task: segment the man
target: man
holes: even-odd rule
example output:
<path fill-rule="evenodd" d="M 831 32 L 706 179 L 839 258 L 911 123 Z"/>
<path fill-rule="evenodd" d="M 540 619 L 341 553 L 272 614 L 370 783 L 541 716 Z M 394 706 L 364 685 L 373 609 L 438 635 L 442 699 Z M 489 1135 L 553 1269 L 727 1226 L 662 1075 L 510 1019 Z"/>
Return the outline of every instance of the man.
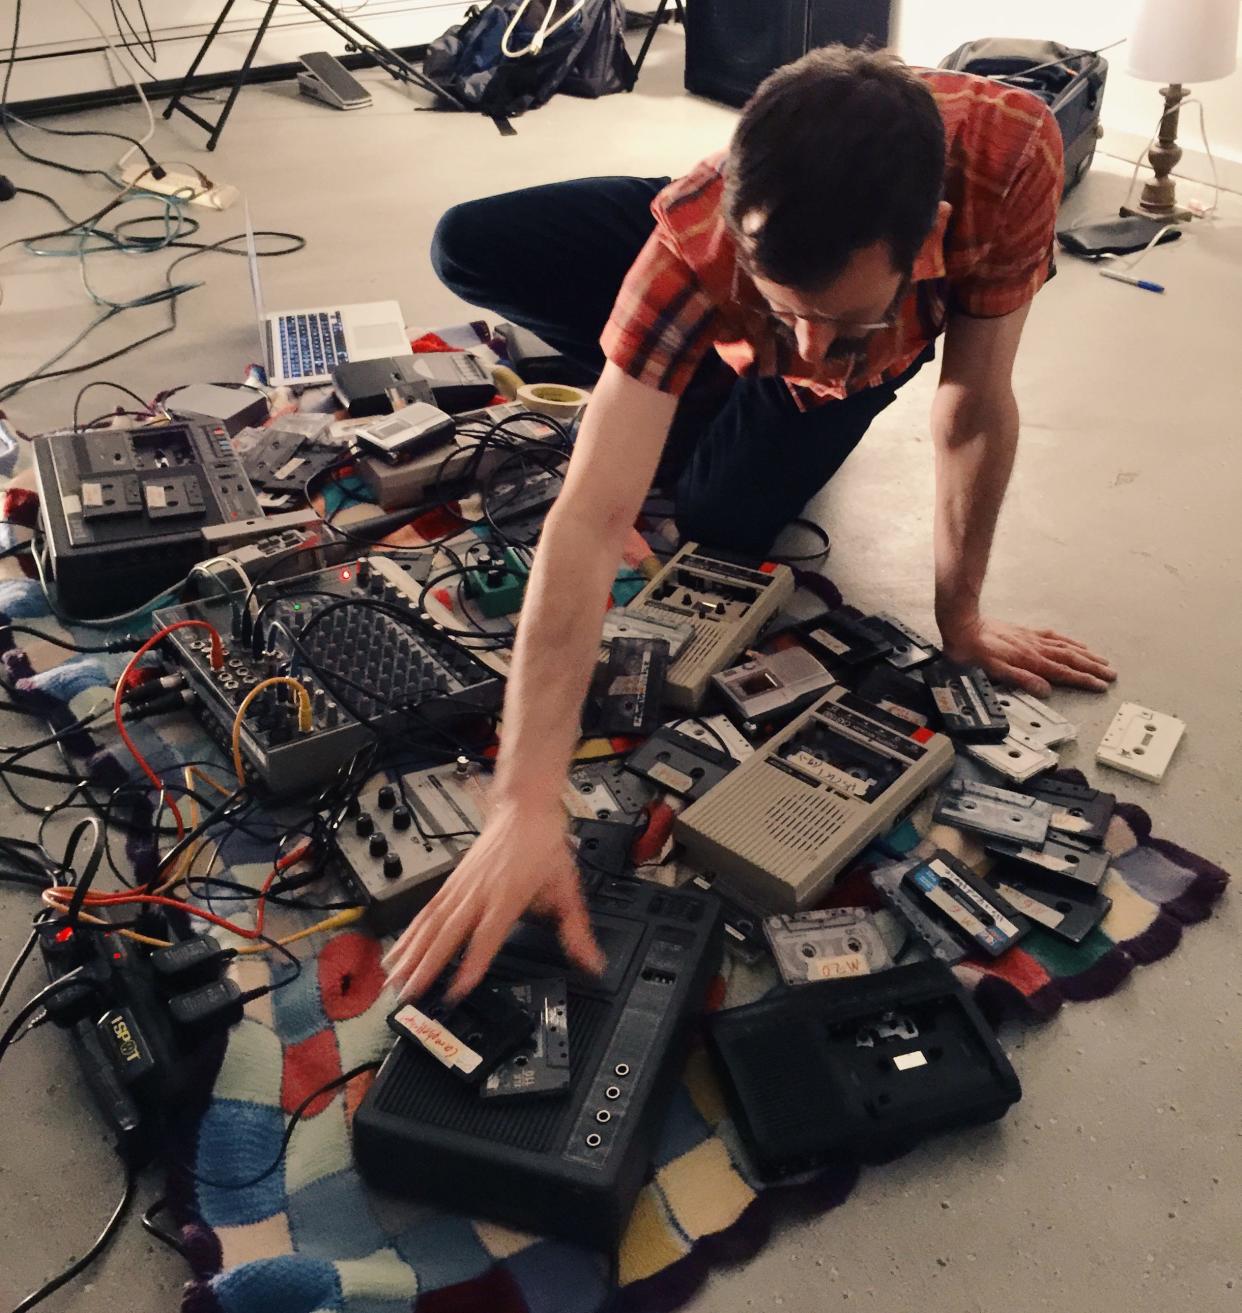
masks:
<path fill-rule="evenodd" d="M 603 366 L 557 503 L 547 518 L 522 612 L 487 823 L 465 860 L 387 956 L 390 979 L 407 997 L 423 993 L 462 945 L 468 945 L 453 987 L 461 993 L 477 984 L 514 921 L 528 908 L 556 918 L 567 954 L 588 969 L 602 966 L 567 849 L 561 796 L 599 638 L 605 599 L 624 541 L 663 457 L 660 479 L 675 487 L 678 525 L 685 536 L 758 554 L 841 465 L 874 418 L 946 339 L 931 423 L 936 452 L 935 607 L 945 652 L 1039 696 L 1056 683 L 1103 690 L 1115 672 L 1075 640 L 985 618 L 980 600 L 993 533 L 1015 454 L 1019 420 L 1010 375 L 1029 303 L 1051 272 L 1053 226 L 1063 178 L 1060 134 L 1048 109 L 1027 93 L 963 74 L 912 71 L 891 56 L 831 48 L 814 52 L 770 77 L 743 112 L 727 156 L 711 159 L 677 182 L 613 177 L 560 184 L 475 202 L 448 212 L 438 229 L 433 257 L 440 276 L 462 297 L 530 328 L 584 367 Z"/>

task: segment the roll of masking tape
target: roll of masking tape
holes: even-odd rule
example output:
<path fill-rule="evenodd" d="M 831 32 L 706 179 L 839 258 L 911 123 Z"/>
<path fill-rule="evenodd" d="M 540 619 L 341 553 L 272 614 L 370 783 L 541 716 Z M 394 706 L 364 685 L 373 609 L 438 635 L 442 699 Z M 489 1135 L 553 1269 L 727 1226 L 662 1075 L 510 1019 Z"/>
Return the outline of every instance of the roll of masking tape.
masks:
<path fill-rule="evenodd" d="M 517 400 L 529 410 L 563 422 L 570 422 L 576 419 L 588 402 L 589 394 L 581 389 L 572 386 L 548 383 L 540 383 L 521 386 L 517 392 Z"/>

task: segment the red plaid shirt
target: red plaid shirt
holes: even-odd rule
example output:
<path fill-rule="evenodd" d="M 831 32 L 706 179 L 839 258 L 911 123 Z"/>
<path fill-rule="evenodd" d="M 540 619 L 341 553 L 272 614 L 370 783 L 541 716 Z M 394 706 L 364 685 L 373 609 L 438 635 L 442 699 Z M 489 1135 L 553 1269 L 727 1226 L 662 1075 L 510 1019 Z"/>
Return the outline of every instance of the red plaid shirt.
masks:
<path fill-rule="evenodd" d="M 791 355 L 775 334 L 763 300 L 740 265 L 722 213 L 725 153 L 714 155 L 664 189 L 653 202 L 656 228 L 626 277 L 600 341 L 606 356 L 632 377 L 658 390 L 679 396 L 711 347 L 741 376 L 753 370 L 757 344 L 774 346 L 794 398 L 803 408 L 878 384 L 901 374 L 944 329 L 950 311 L 978 317 L 1001 317 L 1029 303 L 1051 272 L 1055 218 L 1063 183 L 1062 138 L 1048 107 L 1028 93 L 971 75 L 929 69 L 920 72 L 934 94 L 944 122 L 946 141 L 945 199 L 951 208 L 925 242 L 914 264 L 912 284 L 892 327 L 873 334 L 859 354 L 812 364 Z"/>

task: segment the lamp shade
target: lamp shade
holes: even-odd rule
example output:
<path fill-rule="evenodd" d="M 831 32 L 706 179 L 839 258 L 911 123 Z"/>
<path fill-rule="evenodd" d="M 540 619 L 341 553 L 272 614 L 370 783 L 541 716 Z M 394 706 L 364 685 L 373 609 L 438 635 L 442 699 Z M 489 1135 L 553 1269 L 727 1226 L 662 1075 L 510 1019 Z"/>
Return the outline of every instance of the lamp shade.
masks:
<path fill-rule="evenodd" d="M 1240 0 L 1142 0 L 1137 19 L 1128 42 L 1128 71 L 1137 78 L 1158 82 L 1196 84 L 1229 76 L 1236 68 Z"/>

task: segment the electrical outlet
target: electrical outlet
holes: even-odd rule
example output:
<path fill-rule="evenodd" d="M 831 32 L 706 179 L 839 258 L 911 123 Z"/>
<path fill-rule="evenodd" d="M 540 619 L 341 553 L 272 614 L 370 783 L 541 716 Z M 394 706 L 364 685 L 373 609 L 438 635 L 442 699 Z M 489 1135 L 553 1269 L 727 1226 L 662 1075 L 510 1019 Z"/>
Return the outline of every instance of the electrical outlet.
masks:
<path fill-rule="evenodd" d="M 137 160 L 119 166 L 121 179 L 135 189 L 178 197 L 186 202 L 217 210 L 226 210 L 240 198 L 240 190 L 231 184 L 204 186 L 203 179 L 197 175 L 168 171 L 161 180 L 153 177 L 148 166 Z"/>

